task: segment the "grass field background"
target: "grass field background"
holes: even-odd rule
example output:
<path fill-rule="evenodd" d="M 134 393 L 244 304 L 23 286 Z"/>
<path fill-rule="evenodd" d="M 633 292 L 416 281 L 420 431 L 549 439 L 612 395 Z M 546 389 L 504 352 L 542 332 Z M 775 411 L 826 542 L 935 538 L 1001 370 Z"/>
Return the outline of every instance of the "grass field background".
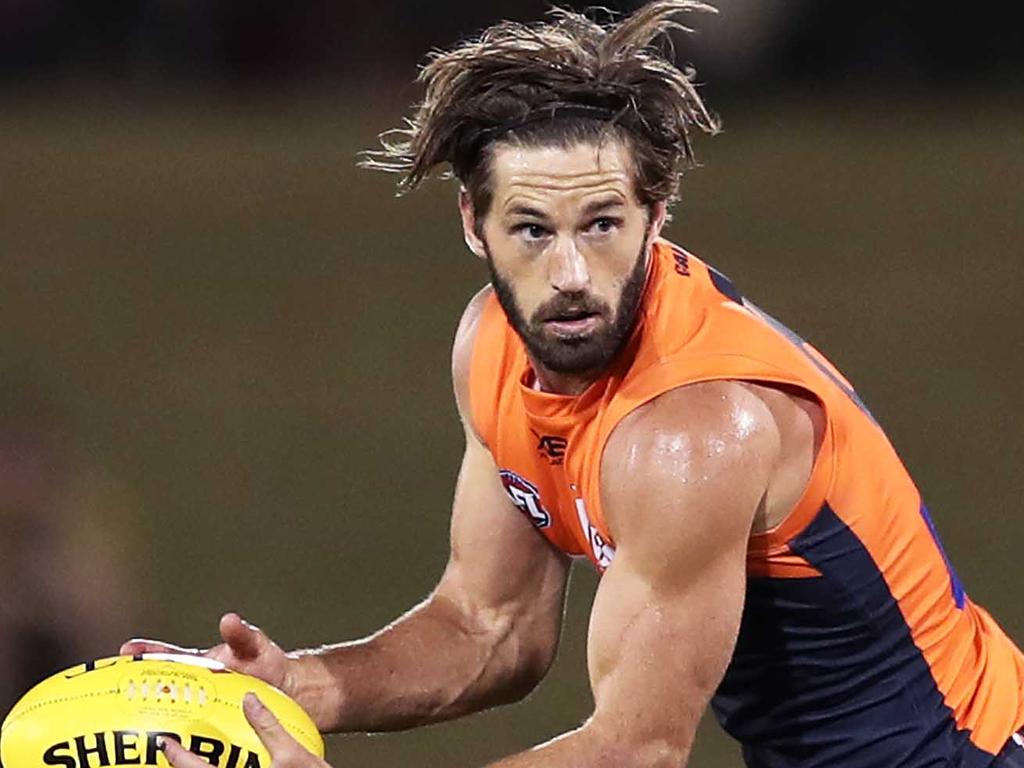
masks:
<path fill-rule="evenodd" d="M 399 614 L 429 590 L 444 564 L 449 501 L 461 448 L 448 377 L 448 350 L 459 312 L 486 275 L 460 241 L 452 186 L 437 182 L 404 199 L 393 198 L 393 180 L 354 168 L 355 154 L 401 115 L 397 104 L 325 106 L 326 98 L 229 106 L 201 97 L 131 103 L 79 96 L 4 103 L 0 118 L 0 379 L 34 391 L 54 405 L 74 467 L 116 490 L 117 503 L 74 520 L 126 555 L 127 577 L 144 603 L 136 632 L 196 644 L 212 643 L 219 613 L 239 609 L 288 647 L 361 636 Z M 751 298 L 822 348 L 853 380 L 915 475 L 968 591 L 1024 640 L 1020 558 L 1024 464 L 1024 312 L 1017 298 L 1024 284 L 1024 104 L 1018 94 L 990 93 L 952 106 L 903 94 L 839 97 L 811 92 L 779 100 L 721 106 L 726 132 L 697 146 L 705 165 L 687 178 L 669 235 L 731 276 Z M 554 672 L 527 704 L 406 735 L 338 737 L 329 744 L 334 766 L 474 766 L 571 728 L 590 712 L 583 647 L 593 574 L 576 568 L 562 647 Z M 702 733 L 692 766 L 738 766 L 737 750 L 711 726 Z"/>

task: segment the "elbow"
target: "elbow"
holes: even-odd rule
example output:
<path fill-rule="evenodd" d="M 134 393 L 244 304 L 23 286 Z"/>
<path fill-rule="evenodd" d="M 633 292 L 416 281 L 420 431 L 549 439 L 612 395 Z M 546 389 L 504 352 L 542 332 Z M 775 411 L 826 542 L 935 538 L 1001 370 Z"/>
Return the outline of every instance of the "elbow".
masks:
<path fill-rule="evenodd" d="M 677 746 L 664 742 L 653 741 L 640 744 L 627 744 L 618 742 L 602 745 L 598 761 L 594 763 L 595 767 L 606 768 L 684 768 L 688 761 L 689 749 L 681 750 Z"/>
<path fill-rule="evenodd" d="M 545 677 L 551 666 L 555 656 L 554 649 L 544 647 L 529 650 L 519 661 L 506 692 L 508 699 L 505 703 L 515 703 L 524 699 L 533 692 Z"/>
<path fill-rule="evenodd" d="M 621 723 L 613 723 L 596 715 L 579 729 L 580 736 L 590 743 L 592 751 L 600 758 L 593 764 L 602 768 L 683 768 L 687 765 L 693 742 L 693 732 L 674 733 L 670 736 L 659 736 L 653 733 L 644 735 L 624 729 Z"/>
<path fill-rule="evenodd" d="M 505 676 L 504 685 L 500 686 L 500 705 L 513 704 L 523 700 L 531 694 L 546 676 L 552 665 L 556 655 L 558 639 L 557 633 L 545 632 L 524 633 L 514 631 L 504 638 L 505 652 L 500 654 L 505 657 Z"/>
<path fill-rule="evenodd" d="M 664 741 L 647 743 L 633 752 L 633 763 L 626 762 L 622 764 L 633 766 L 637 768 L 683 768 L 688 762 L 689 749 L 681 749 L 676 745 Z"/>
<path fill-rule="evenodd" d="M 454 624 L 457 636 L 465 647 L 473 647 L 474 662 L 465 669 L 473 675 L 459 695 L 469 695 L 476 702 L 474 709 L 512 704 L 526 698 L 537 686 L 546 675 L 554 660 L 557 650 L 559 627 L 531 616 L 510 611 L 458 612 L 449 610 L 446 618 Z M 435 596 L 432 602 L 435 610 L 450 608 L 451 603 Z"/>

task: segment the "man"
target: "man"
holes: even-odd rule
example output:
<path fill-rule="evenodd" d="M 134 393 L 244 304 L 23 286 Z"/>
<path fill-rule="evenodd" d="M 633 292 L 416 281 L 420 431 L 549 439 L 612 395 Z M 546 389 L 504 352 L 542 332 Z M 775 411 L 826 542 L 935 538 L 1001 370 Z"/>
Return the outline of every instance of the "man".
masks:
<path fill-rule="evenodd" d="M 445 163 L 462 184 L 459 203 L 466 243 L 491 268 L 492 284 L 470 301 L 452 349 L 454 386 L 467 441 L 453 508 L 450 564 L 429 599 L 366 640 L 289 654 L 232 613 L 221 621 L 222 644 L 207 653 L 281 687 L 306 707 L 323 731 L 390 730 L 440 721 L 519 699 L 541 680 L 554 656 L 570 555 L 585 555 L 604 573 L 592 611 L 588 657 L 596 710 L 582 726 L 530 751 L 501 760 L 494 768 L 679 766 L 686 764 L 699 718 L 709 703 L 751 766 L 1024 766 L 1017 730 L 1024 724 L 1024 657 L 988 615 L 968 599 L 941 549 L 919 494 L 884 435 L 843 377 L 822 355 L 750 303 L 720 273 L 659 237 L 684 168 L 691 160 L 690 130 L 717 130 L 690 80 L 650 44 L 682 12 L 708 8 L 685 0 L 659 0 L 608 28 L 566 11 L 542 25 L 501 24 L 431 61 L 423 72 L 427 96 L 402 141 L 389 142 L 370 165 L 405 172 L 408 188 Z M 256 699 L 247 697 L 245 711 L 280 767 L 324 765 L 290 740 Z M 198 768 L 203 762 L 168 741 L 166 755 L 177 768 Z M 169 649 L 165 644 L 133 640 L 123 653 Z"/>

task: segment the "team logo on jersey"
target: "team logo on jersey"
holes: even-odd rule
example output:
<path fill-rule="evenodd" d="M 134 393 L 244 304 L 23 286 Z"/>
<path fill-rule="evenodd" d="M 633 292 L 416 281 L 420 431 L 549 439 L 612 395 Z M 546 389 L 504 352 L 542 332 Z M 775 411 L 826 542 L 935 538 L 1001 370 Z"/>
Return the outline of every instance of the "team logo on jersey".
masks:
<path fill-rule="evenodd" d="M 548 435 L 544 435 L 539 438 L 537 446 L 537 450 L 547 458 L 552 465 L 561 465 L 563 462 L 568 442 L 566 438 L 557 436 Z"/>
<path fill-rule="evenodd" d="M 542 529 L 551 525 L 551 516 L 542 505 L 539 492 L 535 486 L 513 471 L 501 468 L 499 475 L 503 486 L 510 499 L 521 512 L 526 515 L 537 528 Z"/>

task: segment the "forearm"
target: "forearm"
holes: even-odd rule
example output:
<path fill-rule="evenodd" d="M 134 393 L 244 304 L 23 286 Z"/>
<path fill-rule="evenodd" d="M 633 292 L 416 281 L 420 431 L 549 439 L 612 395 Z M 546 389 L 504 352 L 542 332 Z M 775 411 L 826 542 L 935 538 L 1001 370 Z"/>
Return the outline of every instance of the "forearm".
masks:
<path fill-rule="evenodd" d="M 449 601 L 433 596 L 381 631 L 365 639 L 299 652 L 292 694 L 308 710 L 323 732 L 398 730 L 450 719 L 522 697 L 532 686 L 523 676 L 523 649 L 514 632 L 512 619 L 474 620 Z"/>
<path fill-rule="evenodd" d="M 685 768 L 690 749 L 682 750 L 666 742 L 657 740 L 640 743 L 630 743 L 628 733 L 616 733 L 604 734 L 591 726 L 586 725 L 525 752 L 520 753 L 491 764 L 487 768 Z"/>

